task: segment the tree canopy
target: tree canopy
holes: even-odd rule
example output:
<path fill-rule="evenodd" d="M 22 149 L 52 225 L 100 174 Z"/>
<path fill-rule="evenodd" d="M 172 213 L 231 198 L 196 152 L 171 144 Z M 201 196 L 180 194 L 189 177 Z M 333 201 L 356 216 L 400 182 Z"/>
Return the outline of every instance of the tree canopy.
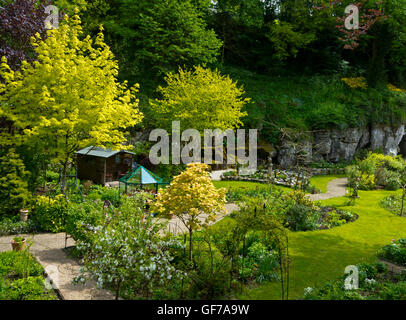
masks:
<path fill-rule="evenodd" d="M 21 71 L 14 72 L 10 68 L 5 57 L 1 58 L 0 77 L 5 82 L 0 84 L 0 116 L 5 117 L 24 133 L 29 145 L 31 139 L 42 141 L 43 151 L 53 155 L 54 161 L 62 165 L 64 169 L 75 151 L 82 147 L 94 145 L 125 148 L 125 130 L 141 121 L 143 116 L 138 110 L 138 101 L 135 96 L 139 85 L 129 88 L 126 82 L 122 83 L 118 82 L 118 65 L 109 47 L 105 43 L 101 30 L 94 41 L 88 36 L 82 39 L 82 30 L 79 17 L 74 16 L 66 20 L 59 28 L 48 31 L 48 37 L 43 41 L 38 33 L 32 41 L 38 59 L 31 64 L 23 61 Z"/>

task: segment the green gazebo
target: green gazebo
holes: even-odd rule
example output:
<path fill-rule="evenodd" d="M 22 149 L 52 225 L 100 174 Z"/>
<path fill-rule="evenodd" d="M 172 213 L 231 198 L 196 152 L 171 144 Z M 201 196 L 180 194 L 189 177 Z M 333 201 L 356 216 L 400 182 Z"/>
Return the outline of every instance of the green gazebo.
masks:
<path fill-rule="evenodd" d="M 156 194 L 158 190 L 159 185 L 170 184 L 163 181 L 163 179 L 153 173 L 142 166 L 138 166 L 138 167 L 131 171 L 127 174 L 119 179 L 119 191 L 121 194 L 121 183 L 123 183 L 125 187 L 126 194 L 129 186 L 133 186 L 140 187 L 141 190 L 144 185 L 155 185 Z"/>

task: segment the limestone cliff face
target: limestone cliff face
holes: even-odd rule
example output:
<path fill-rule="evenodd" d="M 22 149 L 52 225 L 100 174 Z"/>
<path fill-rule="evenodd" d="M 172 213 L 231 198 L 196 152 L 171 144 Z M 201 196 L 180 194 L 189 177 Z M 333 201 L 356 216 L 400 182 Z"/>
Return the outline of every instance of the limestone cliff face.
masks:
<path fill-rule="evenodd" d="M 357 151 L 361 149 L 381 150 L 386 154 L 397 155 L 399 151 L 406 156 L 406 139 L 403 139 L 405 135 L 405 124 L 395 127 L 379 125 L 372 125 L 372 127 L 340 129 L 334 129 L 317 131 L 313 133 L 312 141 L 308 141 L 304 143 L 304 148 L 308 154 L 307 158 L 307 162 L 324 160 L 330 162 L 348 161 L 353 159 Z M 295 164 L 295 156 L 294 151 L 284 146 L 282 141 L 278 154 L 278 162 L 284 169 Z"/>

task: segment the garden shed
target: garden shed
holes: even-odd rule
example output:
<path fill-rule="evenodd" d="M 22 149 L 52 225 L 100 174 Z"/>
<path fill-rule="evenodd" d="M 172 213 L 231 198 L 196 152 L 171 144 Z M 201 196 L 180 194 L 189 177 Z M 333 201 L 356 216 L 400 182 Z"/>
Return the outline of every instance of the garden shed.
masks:
<path fill-rule="evenodd" d="M 135 167 L 134 158 L 135 154 L 131 152 L 123 150 L 114 150 L 91 146 L 83 149 L 76 152 L 76 158 L 78 178 L 82 180 L 90 180 L 97 184 L 101 184 L 103 185 L 108 182 L 117 181 L 123 177 Z"/>

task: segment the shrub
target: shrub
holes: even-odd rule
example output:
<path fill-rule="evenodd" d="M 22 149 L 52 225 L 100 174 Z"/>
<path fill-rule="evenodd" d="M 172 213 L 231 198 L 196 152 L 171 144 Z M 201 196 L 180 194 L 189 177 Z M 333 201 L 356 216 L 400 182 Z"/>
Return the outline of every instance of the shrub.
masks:
<path fill-rule="evenodd" d="M 15 149 L 11 149 L 5 154 L 1 154 L 0 159 L 0 217 L 5 215 L 10 216 L 17 215 L 19 210 L 29 203 L 31 196 L 28 190 L 28 184 L 27 182 L 29 173 L 25 169 L 24 163 L 15 152 Z"/>
<path fill-rule="evenodd" d="M 257 282 L 261 283 L 264 281 L 271 281 L 279 279 L 279 277 L 276 272 L 276 270 L 279 265 L 278 254 L 268 249 L 260 242 L 255 242 L 248 248 L 248 252 L 247 257 L 251 264 Z"/>
<path fill-rule="evenodd" d="M 316 212 L 310 207 L 300 204 L 294 204 L 286 213 L 285 223 L 287 224 L 290 230 L 295 231 L 300 231 L 315 230 L 317 227 L 316 223 L 317 219 Z"/>
<path fill-rule="evenodd" d="M 94 185 L 90 187 L 89 195 L 88 193 L 87 198 L 89 200 L 95 200 L 110 201 L 111 204 L 115 207 L 119 207 L 120 203 L 120 197 L 118 189 L 114 188 L 110 188 L 104 187 L 98 185 Z"/>
<path fill-rule="evenodd" d="M 339 213 L 335 210 L 328 212 L 326 216 L 326 220 L 327 228 L 335 227 L 336 226 L 340 226 L 346 223 L 347 222 L 345 218 Z"/>
<path fill-rule="evenodd" d="M 143 219 L 144 214 L 142 209 L 138 207 L 135 199 L 129 198 L 124 198 L 120 208 L 110 208 L 105 210 L 102 222 L 84 229 L 84 236 L 80 237 L 77 247 L 83 255 L 83 267 L 75 281 L 81 283 L 90 278 L 94 279 L 100 287 L 113 287 L 116 291 L 116 296 L 120 293 L 126 297 L 135 298 L 143 295 L 148 298 L 155 287 L 165 288 L 168 284 L 184 275 L 171 265 L 172 258 L 170 254 L 169 248 L 175 241 L 174 239 L 162 238 L 159 232 L 163 226 L 159 222 L 150 217 Z"/>
<path fill-rule="evenodd" d="M 65 223 L 65 229 L 68 234 L 72 236 L 75 241 L 89 241 L 88 237 L 86 237 L 88 230 L 93 227 L 96 227 L 104 222 L 105 216 L 105 210 L 108 210 L 103 208 L 104 204 L 101 200 L 97 200 L 91 201 L 88 200 L 82 203 L 71 203 L 67 210 L 67 214 Z"/>
<path fill-rule="evenodd" d="M 42 196 L 36 198 L 35 206 L 31 216 L 32 221 L 37 224 L 41 230 L 48 232 L 61 232 L 65 231 L 65 225 L 67 210 L 67 204 L 65 199 L 63 195 L 57 195 L 54 199 Z"/>
<path fill-rule="evenodd" d="M 381 202 L 382 207 L 386 208 L 387 209 L 397 215 L 400 215 L 401 213 L 401 196 L 399 195 L 392 195 L 383 199 Z M 405 201 L 405 209 L 403 210 L 406 210 L 406 198 Z"/>
<path fill-rule="evenodd" d="M 47 292 L 44 285 L 44 280 L 42 276 L 38 276 L 34 277 L 29 276 L 29 277 L 18 279 L 13 281 L 7 285 L 2 284 L 5 287 L 0 290 L 0 300 L 54 300 L 56 297 L 48 293 Z"/>
<path fill-rule="evenodd" d="M 401 174 L 399 172 L 391 171 L 388 170 L 386 175 L 385 178 L 383 186 L 388 190 L 397 190 L 401 188 L 400 182 L 400 178 Z"/>
<path fill-rule="evenodd" d="M 406 266 L 406 239 L 400 239 L 396 241 L 392 241 L 392 243 L 383 247 L 380 251 L 378 255 L 382 258 L 393 262 L 402 265 Z"/>
<path fill-rule="evenodd" d="M 375 181 L 375 177 L 374 175 L 362 174 L 361 177 L 359 184 L 359 189 L 364 190 L 372 190 L 376 188 Z"/>
<path fill-rule="evenodd" d="M 0 300 L 50 300 L 55 299 L 55 296 L 45 288 L 45 282 L 43 276 L 43 269 L 28 252 L 28 250 L 18 252 L 11 251 L 0 253 Z"/>
<path fill-rule="evenodd" d="M 385 264 L 379 262 L 370 264 L 362 263 L 357 265 L 359 273 L 359 289 L 347 290 L 345 289 L 344 282 L 347 275 L 344 275 L 335 280 L 326 282 L 324 285 L 314 288 L 306 288 L 305 290 L 304 299 L 311 300 L 362 300 L 391 299 L 395 300 L 400 299 L 404 299 L 405 293 L 405 282 L 401 281 L 394 283 L 392 282 L 396 279 L 388 279 L 388 270 Z"/>
<path fill-rule="evenodd" d="M 16 220 L 19 218 L 15 217 L 14 219 L 7 218 L 0 221 L 0 236 L 4 236 L 16 234 L 33 233 L 37 231 L 39 227 L 31 219 L 26 222 Z"/>
<path fill-rule="evenodd" d="M 188 291 L 188 298 L 196 299 L 212 299 L 222 297 L 227 291 L 229 287 L 229 282 L 230 276 L 229 271 L 231 267 L 230 263 L 227 259 L 223 259 L 223 256 L 216 246 L 212 245 L 210 246 L 206 243 L 200 240 L 195 247 L 194 256 L 194 269 L 188 272 L 189 277 L 196 280 L 191 282 Z"/>

